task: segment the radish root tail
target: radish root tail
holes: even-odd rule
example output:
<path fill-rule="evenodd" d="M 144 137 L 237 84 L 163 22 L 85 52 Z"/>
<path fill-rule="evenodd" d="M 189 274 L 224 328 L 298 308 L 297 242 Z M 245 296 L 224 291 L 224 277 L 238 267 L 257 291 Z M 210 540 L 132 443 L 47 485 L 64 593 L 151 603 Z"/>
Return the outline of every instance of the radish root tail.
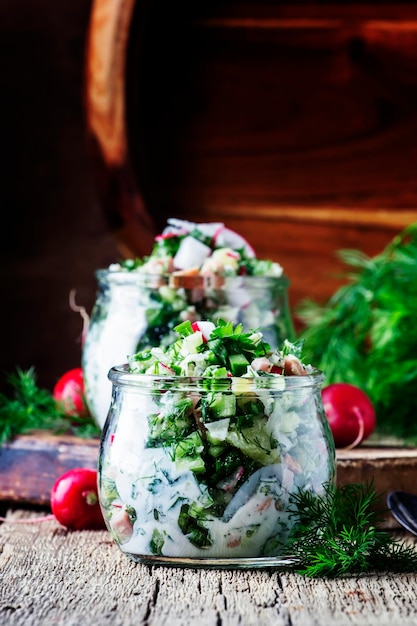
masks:
<path fill-rule="evenodd" d="M 350 450 L 356 447 L 363 440 L 365 427 L 364 425 L 364 421 L 361 413 L 356 407 L 355 410 L 355 414 L 358 420 L 359 429 L 358 434 L 354 441 L 343 449 L 347 450 Z"/>
<path fill-rule="evenodd" d="M 77 305 L 75 299 L 76 290 L 72 289 L 69 294 L 69 304 L 71 309 L 75 312 L 79 313 L 83 321 L 82 336 L 81 340 L 83 345 L 88 331 L 90 319 L 85 307 Z"/>

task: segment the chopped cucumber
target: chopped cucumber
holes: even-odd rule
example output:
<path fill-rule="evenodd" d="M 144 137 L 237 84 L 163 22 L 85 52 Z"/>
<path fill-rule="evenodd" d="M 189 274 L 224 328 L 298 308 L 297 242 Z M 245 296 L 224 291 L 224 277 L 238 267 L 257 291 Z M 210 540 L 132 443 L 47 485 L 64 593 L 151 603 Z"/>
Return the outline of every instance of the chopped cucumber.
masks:
<path fill-rule="evenodd" d="M 204 472 L 206 468 L 204 462 L 202 455 L 204 448 L 203 442 L 200 434 L 198 431 L 194 431 L 174 447 L 174 458 L 177 468 L 183 470 L 188 469 L 196 473 Z"/>
<path fill-rule="evenodd" d="M 276 448 L 277 443 L 265 427 L 265 419 L 257 419 L 252 426 L 248 428 L 236 429 L 236 427 L 230 427 L 227 434 L 226 441 L 240 450 L 247 456 L 264 465 L 274 464 L 280 462 L 280 451 Z"/>
<path fill-rule="evenodd" d="M 189 320 L 185 320 L 185 321 L 181 323 L 174 327 L 174 329 L 180 336 L 185 337 L 189 335 L 192 335 L 194 331 L 193 330 L 191 323 Z"/>
<path fill-rule="evenodd" d="M 186 471 L 188 470 L 198 474 L 204 473 L 206 469 L 203 458 L 201 456 L 197 457 L 186 457 L 176 460 L 176 467 L 178 471 Z"/>
<path fill-rule="evenodd" d="M 241 376 L 246 373 L 247 369 L 250 364 L 246 357 L 242 354 L 230 354 L 229 357 L 230 369 L 233 376 Z"/>
<path fill-rule="evenodd" d="M 224 443 L 225 444 L 211 445 L 209 446 L 208 451 L 209 455 L 215 459 L 217 459 L 225 450 L 225 448 L 226 444 Z"/>
<path fill-rule="evenodd" d="M 212 413 L 212 415 L 215 419 L 220 418 L 232 416 L 236 413 L 236 397 L 234 394 L 220 393 L 216 393 L 213 400 L 210 402 L 209 407 Z"/>

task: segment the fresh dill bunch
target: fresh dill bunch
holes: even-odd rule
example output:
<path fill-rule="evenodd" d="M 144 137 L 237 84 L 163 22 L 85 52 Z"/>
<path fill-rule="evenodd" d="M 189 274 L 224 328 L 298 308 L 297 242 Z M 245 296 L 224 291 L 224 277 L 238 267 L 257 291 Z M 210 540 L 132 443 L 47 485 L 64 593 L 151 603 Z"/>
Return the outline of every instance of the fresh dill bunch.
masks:
<path fill-rule="evenodd" d="M 61 433 L 73 434 L 80 437 L 90 438 L 99 435 L 99 430 L 91 417 L 85 417 L 69 416 L 55 400 L 51 391 L 38 387 L 35 369 L 32 367 L 27 370 L 23 370 L 17 367 L 15 372 L 7 376 L 8 389 L 9 393 L 0 393 L 0 445 L 23 433 L 35 430 L 49 430 L 56 434 Z"/>
<path fill-rule="evenodd" d="M 297 562 L 296 570 L 300 574 L 310 577 L 321 577 L 336 578 L 382 571 L 417 573 L 417 548 L 402 541 L 394 539 L 390 533 L 380 528 L 382 520 L 382 509 L 378 505 L 381 496 L 375 492 L 373 481 L 364 484 L 353 483 L 338 487 L 326 485 L 324 495 L 317 495 L 301 490 L 294 495 L 290 513 L 296 523 L 289 540 L 285 547 L 285 553 L 296 558 Z"/>
<path fill-rule="evenodd" d="M 342 250 L 337 253 L 350 269 L 346 274 L 347 283 L 335 292 L 326 304 L 322 305 L 306 299 L 299 306 L 296 313 L 305 326 L 298 336 L 303 341 L 305 359 L 323 371 L 326 376 L 326 384 L 346 382 L 357 386 L 367 393 L 373 403 L 377 417 L 376 432 L 400 438 L 409 443 L 417 443 L 417 422 L 411 418 L 417 411 L 417 396 L 414 391 L 417 384 L 417 334 L 415 330 L 415 321 L 417 314 L 417 223 L 405 229 L 378 255 L 372 258 L 357 250 Z"/>

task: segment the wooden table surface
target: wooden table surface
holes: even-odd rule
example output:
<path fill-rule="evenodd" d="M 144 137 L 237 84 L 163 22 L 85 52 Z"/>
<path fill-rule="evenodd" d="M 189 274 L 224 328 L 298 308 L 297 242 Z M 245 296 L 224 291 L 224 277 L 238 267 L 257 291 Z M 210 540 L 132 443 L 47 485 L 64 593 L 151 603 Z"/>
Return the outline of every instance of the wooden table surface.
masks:
<path fill-rule="evenodd" d="M 367 626 L 417 625 L 417 575 L 379 574 L 341 579 L 310 579 L 291 572 L 258 570 L 245 571 L 182 569 L 137 564 L 127 558 L 112 541 L 107 531 L 70 532 L 53 520 L 40 523 L 4 523 L 0 525 L 0 624 L 10 626 L 79 626 L 84 624 L 122 626 L 196 626 L 271 626 L 342 626 L 346 625 Z M 6 510 L 8 521 L 34 517 L 40 513 L 20 508 Z M 403 534 L 407 541 L 417 541 L 410 534 Z"/>

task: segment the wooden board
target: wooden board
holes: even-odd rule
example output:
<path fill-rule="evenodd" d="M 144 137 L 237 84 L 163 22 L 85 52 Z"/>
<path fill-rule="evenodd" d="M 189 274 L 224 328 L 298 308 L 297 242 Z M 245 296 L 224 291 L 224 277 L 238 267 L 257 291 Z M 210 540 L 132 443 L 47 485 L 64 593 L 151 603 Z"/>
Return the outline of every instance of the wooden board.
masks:
<path fill-rule="evenodd" d="M 48 433 L 37 432 L 33 434 L 16 437 L 15 440 L 3 446 L 0 453 L 0 501 L 23 503 L 39 506 L 49 506 L 50 491 L 56 479 L 67 470 L 77 467 L 97 468 L 99 440 L 87 440 L 66 436 L 53 436 Z M 356 482 L 364 483 L 374 479 L 376 490 L 382 494 L 394 489 L 416 492 L 417 460 L 417 448 L 395 447 L 384 446 L 378 447 L 369 447 L 361 446 L 353 450 L 337 450 L 337 481 L 339 485 Z"/>
<path fill-rule="evenodd" d="M 0 623 L 9 626 L 73 626 L 78 624 L 138 626 L 146 624 L 176 626 L 231 626 L 240 624 L 246 626 L 368 626 L 416 626 L 417 575 L 386 572 L 335 578 L 309 578 L 296 573 L 270 570 L 236 570 L 153 567 L 132 562 L 116 545 L 106 531 L 67 531 L 56 522 L 25 524 L 36 515 L 25 510 L 15 510 L 7 515 L 12 523 L 0 524 L 0 567 L 2 579 L 0 610 Z M 417 546 L 417 539 L 406 533 L 396 533 L 395 537 Z"/>
<path fill-rule="evenodd" d="M 305 297 L 325 302 L 343 282 L 341 272 L 347 270 L 335 253 L 340 249 L 356 248 L 371 256 L 379 253 L 400 230 L 417 219 L 417 156 L 415 138 L 417 130 L 417 36 L 415 3 L 359 3 L 263 2 L 161 3 L 131 0 L 93 0 L 86 56 L 86 121 L 99 200 L 123 256 L 149 255 L 155 233 L 173 216 L 198 221 L 223 221 L 249 240 L 259 256 L 280 262 L 291 280 L 290 301 L 294 309 Z"/>
<path fill-rule="evenodd" d="M 89 440 L 68 436 L 55 436 L 39 431 L 34 434 L 17 436 L 12 442 L 3 445 L 0 452 L 0 500 L 14 502 L 24 502 L 34 505 L 49 505 L 50 491 L 56 479 L 65 472 L 76 467 L 97 468 L 99 444 L 98 440 Z"/>

